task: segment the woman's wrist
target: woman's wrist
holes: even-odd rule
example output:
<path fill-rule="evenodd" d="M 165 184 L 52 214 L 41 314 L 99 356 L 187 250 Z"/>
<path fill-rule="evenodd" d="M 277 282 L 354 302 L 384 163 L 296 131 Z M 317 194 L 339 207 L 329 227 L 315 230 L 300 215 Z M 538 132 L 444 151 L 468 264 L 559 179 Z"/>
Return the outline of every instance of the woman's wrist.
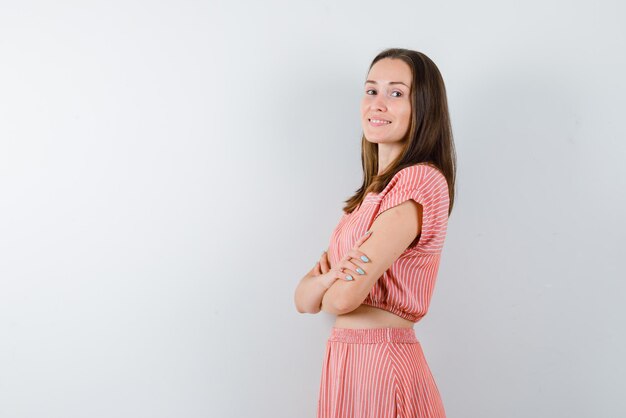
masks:
<path fill-rule="evenodd" d="M 332 276 L 328 273 L 326 273 L 319 276 L 318 275 L 318 280 L 327 291 L 332 285 L 335 282 L 336 278 Z"/>

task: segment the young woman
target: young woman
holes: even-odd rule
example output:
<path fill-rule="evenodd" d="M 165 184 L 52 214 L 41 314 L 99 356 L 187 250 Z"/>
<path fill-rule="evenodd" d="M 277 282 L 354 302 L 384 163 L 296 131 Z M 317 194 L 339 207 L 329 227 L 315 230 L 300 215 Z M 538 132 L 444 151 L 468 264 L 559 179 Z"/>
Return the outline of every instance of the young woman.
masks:
<path fill-rule="evenodd" d="M 374 418 L 444 418 L 445 413 L 441 397 L 412 326 L 426 314 L 434 288 L 449 217 L 453 207 L 456 160 L 444 82 L 436 65 L 424 54 L 416 51 L 395 48 L 384 50 L 375 57 L 368 70 L 361 106 L 363 184 L 346 203 L 343 214 L 331 236 L 328 250 L 300 282 L 295 292 L 295 304 L 299 313 L 329 312 L 337 317 L 327 342 L 319 393 L 317 418 L 369 417 Z"/>

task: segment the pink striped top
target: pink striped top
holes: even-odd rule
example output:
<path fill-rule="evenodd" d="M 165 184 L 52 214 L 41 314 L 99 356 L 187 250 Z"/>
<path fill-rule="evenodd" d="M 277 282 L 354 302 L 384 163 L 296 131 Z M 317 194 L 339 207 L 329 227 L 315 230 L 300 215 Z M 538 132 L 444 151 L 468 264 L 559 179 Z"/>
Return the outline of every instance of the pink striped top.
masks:
<path fill-rule="evenodd" d="M 421 235 L 409 246 L 377 281 L 366 298 L 362 303 L 382 309 L 414 322 L 418 321 L 427 313 L 434 288 L 447 229 L 449 202 L 448 182 L 442 172 L 427 163 L 420 163 L 400 170 L 380 193 L 368 193 L 359 207 L 349 214 L 344 213 L 332 233 L 328 249 L 328 254 L 331 265 L 335 265 L 363 234 L 368 231 L 376 218 L 382 212 L 411 198 L 423 206 Z"/>

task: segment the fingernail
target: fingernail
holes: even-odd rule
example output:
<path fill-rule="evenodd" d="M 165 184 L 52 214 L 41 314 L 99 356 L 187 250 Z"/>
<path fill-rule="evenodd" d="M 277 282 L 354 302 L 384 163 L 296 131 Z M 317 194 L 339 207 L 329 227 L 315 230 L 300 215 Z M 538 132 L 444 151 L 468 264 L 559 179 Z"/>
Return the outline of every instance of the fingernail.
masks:
<path fill-rule="evenodd" d="M 353 278 L 351 275 L 347 275 L 346 278 L 346 280 L 350 281 L 354 279 Z"/>
<path fill-rule="evenodd" d="M 367 262 L 369 262 L 370 261 L 368 257 L 364 255 L 363 255 L 360 257 L 362 261 Z"/>
<path fill-rule="evenodd" d="M 357 268 L 356 270 L 359 274 L 363 275 L 365 274 L 364 270 L 360 269 L 362 268 Z"/>

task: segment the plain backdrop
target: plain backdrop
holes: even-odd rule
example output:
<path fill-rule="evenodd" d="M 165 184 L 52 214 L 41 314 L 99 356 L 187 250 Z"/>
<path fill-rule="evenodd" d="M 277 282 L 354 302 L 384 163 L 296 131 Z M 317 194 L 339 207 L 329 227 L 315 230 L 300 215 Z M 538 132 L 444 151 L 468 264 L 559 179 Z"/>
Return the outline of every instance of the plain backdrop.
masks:
<path fill-rule="evenodd" d="M 458 158 L 457 193 L 430 311 L 415 327 L 450 418 L 616 418 L 626 416 L 623 382 L 626 373 L 625 296 L 626 127 L 623 123 L 626 100 L 626 5 L 617 1 L 483 1 L 473 2 L 275 1 L 127 1 L 2 1 L 0 10 L 0 418 L 215 417 L 315 418 L 325 341 L 334 322 L 331 314 L 297 314 L 293 300 L 294 288 L 326 248 L 344 202 L 361 184 L 359 103 L 368 66 L 376 54 L 387 47 L 413 48 L 426 54 L 438 65 L 446 84 Z"/>

